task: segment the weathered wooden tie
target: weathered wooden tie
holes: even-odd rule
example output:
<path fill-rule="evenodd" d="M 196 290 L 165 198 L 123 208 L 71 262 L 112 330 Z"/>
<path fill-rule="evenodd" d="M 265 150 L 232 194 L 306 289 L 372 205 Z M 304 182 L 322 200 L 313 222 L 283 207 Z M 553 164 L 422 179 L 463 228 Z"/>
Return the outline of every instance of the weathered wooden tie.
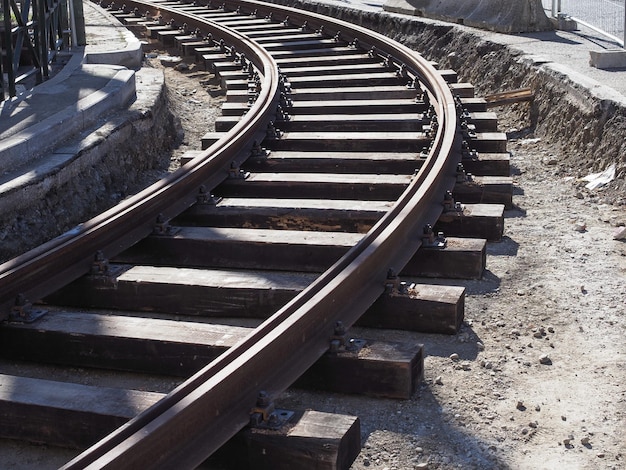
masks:
<path fill-rule="evenodd" d="M 100 387 L 5 375 L 0 375 L 0 412 L 3 417 L 3 424 L 0 428 L 0 437 L 23 440 L 35 443 L 61 447 L 79 449 L 87 447 L 110 433 L 164 397 L 163 393 Z M 291 468 L 323 470 L 335 470 L 348 468 L 360 451 L 360 423 L 357 417 L 311 410 L 294 412 L 278 409 L 274 413 L 288 415 L 275 426 L 252 426 L 245 428 L 232 438 L 211 460 L 224 461 L 241 469 L 284 469 Z"/>
<path fill-rule="evenodd" d="M 111 274 L 100 276 L 85 276 L 46 299 L 53 304 L 71 306 L 87 306 L 92 308 L 166 313 L 193 316 L 225 316 L 247 318 L 266 318 L 284 305 L 315 280 L 318 274 L 312 273 L 273 271 L 207 270 L 190 268 L 120 265 L 113 265 Z M 464 315 L 464 295 L 466 290 L 462 287 L 415 283 L 397 278 L 397 287 L 382 294 L 356 325 L 436 333 L 455 334 Z"/>
<path fill-rule="evenodd" d="M 80 312 L 51 311 L 32 324 L 8 323 L 0 329 L 3 356 L 15 359 L 71 365 L 81 367 L 93 367 L 185 377 L 190 376 L 249 334 L 254 328 L 165 319 Z M 412 395 L 423 372 L 423 349 L 421 344 L 360 340 L 353 340 L 344 333 L 341 338 L 343 344 L 331 348 L 334 337 L 329 337 L 329 351 L 304 375 L 301 383 L 331 391 L 407 399 Z M 32 344 L 32 348 L 19 348 L 19 344 Z M 324 376 L 328 379 L 317 384 L 319 376 Z M 307 380 L 308 373 L 314 376 Z"/>

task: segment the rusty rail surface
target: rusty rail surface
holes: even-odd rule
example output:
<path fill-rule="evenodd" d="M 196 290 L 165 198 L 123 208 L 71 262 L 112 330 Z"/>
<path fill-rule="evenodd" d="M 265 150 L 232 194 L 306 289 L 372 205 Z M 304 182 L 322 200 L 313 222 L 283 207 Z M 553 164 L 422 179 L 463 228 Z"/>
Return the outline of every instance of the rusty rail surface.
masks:
<path fill-rule="evenodd" d="M 454 99 L 444 79 L 428 62 L 413 51 L 380 35 L 351 24 L 314 14 L 254 1 L 228 1 L 225 8 L 252 11 L 296 22 L 307 22 L 312 29 L 323 25 L 325 33 L 332 37 L 339 33 L 358 40 L 359 45 L 393 61 L 400 72 L 416 78 L 428 91 L 439 125 L 429 154 L 420 170 L 387 215 L 378 222 L 359 243 L 299 295 L 268 319 L 246 338 L 180 385 L 162 400 L 72 460 L 63 468 L 195 468 L 249 422 L 259 391 L 263 390 L 274 396 L 288 387 L 327 350 L 337 321 L 350 327 L 386 288 L 389 269 L 400 271 L 422 243 L 421 236 L 424 225 L 434 223 L 442 210 L 445 191 L 452 189 L 456 165 L 461 158 Z M 95 252 L 100 249 L 108 258 L 151 232 L 158 213 L 168 219 L 192 204 L 200 185 L 213 186 L 224 178 L 230 164 L 255 139 L 258 120 L 266 124 L 276 105 L 279 78 L 273 60 L 254 43 L 211 22 L 176 12 L 173 2 L 126 2 L 128 7 L 157 13 L 166 19 L 175 17 L 193 27 L 212 28 L 235 41 L 263 74 L 262 95 L 246 119 L 230 131 L 228 135 L 170 177 L 69 233 L 0 267 L 0 306 L 4 319 L 18 294 L 37 299 L 88 270 Z"/>

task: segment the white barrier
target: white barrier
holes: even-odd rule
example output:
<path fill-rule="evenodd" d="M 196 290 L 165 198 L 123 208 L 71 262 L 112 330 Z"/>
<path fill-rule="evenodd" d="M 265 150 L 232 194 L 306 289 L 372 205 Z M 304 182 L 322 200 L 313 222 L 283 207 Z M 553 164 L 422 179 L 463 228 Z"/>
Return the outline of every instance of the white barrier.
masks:
<path fill-rule="evenodd" d="M 626 10 L 624 0 L 597 0 L 593 1 L 587 0 L 542 0 L 543 8 L 550 12 L 552 17 L 557 18 L 564 15 L 568 16 L 578 23 L 599 33 L 618 44 L 624 49 L 626 38 Z"/>

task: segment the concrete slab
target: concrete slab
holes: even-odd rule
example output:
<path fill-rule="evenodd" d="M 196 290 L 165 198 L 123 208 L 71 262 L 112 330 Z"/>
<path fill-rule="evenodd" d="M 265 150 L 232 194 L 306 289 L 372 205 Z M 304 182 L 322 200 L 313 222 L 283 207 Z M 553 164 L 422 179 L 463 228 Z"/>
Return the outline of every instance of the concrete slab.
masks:
<path fill-rule="evenodd" d="M 457 0 L 389 0 L 382 6 L 385 11 L 407 14 L 446 21 L 498 32 L 509 33 L 548 31 L 554 28 L 544 11 L 540 0 L 465 0 L 461 3 Z"/>
<path fill-rule="evenodd" d="M 626 70 L 626 50 L 622 49 L 619 50 L 590 51 L 590 65 L 600 69 L 622 69 Z"/>

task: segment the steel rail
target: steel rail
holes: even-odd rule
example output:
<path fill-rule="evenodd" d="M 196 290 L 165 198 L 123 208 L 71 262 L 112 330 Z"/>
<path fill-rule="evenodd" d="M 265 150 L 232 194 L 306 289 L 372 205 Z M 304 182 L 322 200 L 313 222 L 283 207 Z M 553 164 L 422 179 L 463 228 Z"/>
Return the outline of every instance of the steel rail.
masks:
<path fill-rule="evenodd" d="M 195 468 L 249 422 L 249 413 L 254 408 L 259 391 L 266 390 L 271 397 L 284 390 L 328 349 L 329 341 L 339 320 L 349 327 L 384 290 L 390 268 L 401 269 L 421 244 L 422 227 L 427 223 L 434 223 L 441 212 L 444 192 L 452 188 L 455 167 L 460 158 L 460 145 L 454 101 L 449 88 L 435 69 L 415 52 L 380 35 L 350 24 L 311 13 L 304 13 L 285 7 L 270 6 L 257 2 L 235 2 L 302 19 L 345 31 L 365 42 L 390 53 L 417 73 L 430 92 L 439 124 L 432 148 L 423 166 L 387 215 L 382 218 L 361 241 L 304 291 L 267 320 L 243 340 L 175 389 L 162 400 L 66 464 L 65 469 L 102 468 L 120 469 L 143 468 Z"/>
<path fill-rule="evenodd" d="M 244 118 L 221 139 L 196 158 L 173 173 L 103 213 L 50 241 L 0 265 L 0 320 L 6 320 L 14 310 L 29 300 L 37 300 L 51 293 L 89 271 L 97 252 L 102 253 L 106 259 L 112 257 L 152 233 L 158 218 L 168 220 L 177 215 L 194 203 L 202 186 L 211 189 L 227 178 L 231 163 L 239 164 L 239 160 L 254 143 L 262 140 L 269 121 L 274 119 L 280 91 L 278 68 L 272 57 L 263 49 L 242 35 L 217 24 L 203 22 L 204 27 L 237 47 L 255 66 L 259 72 L 261 80 L 261 91 L 256 101 Z M 198 21 L 192 17 L 188 17 L 189 22 Z"/>

